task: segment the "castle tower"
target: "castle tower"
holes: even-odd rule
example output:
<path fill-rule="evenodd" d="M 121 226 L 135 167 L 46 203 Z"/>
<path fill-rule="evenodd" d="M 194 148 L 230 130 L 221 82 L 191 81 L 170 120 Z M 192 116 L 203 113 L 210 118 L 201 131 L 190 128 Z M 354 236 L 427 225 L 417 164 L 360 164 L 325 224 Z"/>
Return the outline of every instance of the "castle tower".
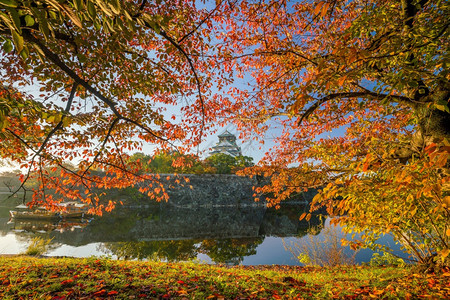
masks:
<path fill-rule="evenodd" d="M 241 147 L 237 146 L 236 141 L 236 136 L 227 131 L 225 131 L 225 132 L 219 135 L 219 142 L 213 147 L 211 148 L 213 149 L 210 153 L 210 155 L 221 153 L 227 154 L 233 156 L 233 157 L 242 156 Z"/>

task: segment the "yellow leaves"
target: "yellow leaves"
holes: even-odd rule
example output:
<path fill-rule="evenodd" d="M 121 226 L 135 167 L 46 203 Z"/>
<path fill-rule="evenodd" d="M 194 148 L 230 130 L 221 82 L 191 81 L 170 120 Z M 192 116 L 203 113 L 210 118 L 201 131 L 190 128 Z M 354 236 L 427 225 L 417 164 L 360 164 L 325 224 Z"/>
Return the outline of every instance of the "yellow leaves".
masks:
<path fill-rule="evenodd" d="M 121 9 L 119 1 L 115 0 L 105 2 L 105 0 L 94 0 L 104 13 L 111 17 L 120 13 L 121 11 Z"/>
<path fill-rule="evenodd" d="M 443 199 L 443 205 L 444 205 L 448 208 L 450 208 L 450 196 L 445 196 Z"/>
<path fill-rule="evenodd" d="M 320 203 L 323 199 L 323 194 L 321 193 L 317 193 L 319 194 L 316 194 L 313 198 L 312 202 L 315 203 Z"/>
<path fill-rule="evenodd" d="M 63 116 L 62 114 L 56 113 L 57 114 L 53 114 L 47 117 L 46 120 L 49 123 L 55 123 L 55 124 L 60 122 Z M 68 126 L 68 121 L 70 122 L 70 121 L 69 119 L 66 123 Z"/>
<path fill-rule="evenodd" d="M 13 30 L 10 32 L 12 33 L 13 41 L 15 45 L 17 52 L 19 53 L 23 50 L 24 42 L 23 38 L 17 31 Z"/>
<path fill-rule="evenodd" d="M 408 204 L 409 203 L 415 202 L 414 201 L 414 196 L 410 194 L 409 194 L 406 199 Z"/>
<path fill-rule="evenodd" d="M 449 257 L 450 251 L 450 249 L 448 248 L 446 248 L 440 251 L 439 252 L 439 256 L 443 263 L 446 259 L 448 255 Z"/>
<path fill-rule="evenodd" d="M 120 14 L 122 9 L 121 8 L 121 1 L 117 0 L 111 0 L 109 4 L 111 9 L 114 13 L 118 15 L 119 14 Z"/>
<path fill-rule="evenodd" d="M 413 178 L 410 174 L 409 176 L 407 176 L 404 178 L 403 179 L 404 183 L 407 183 L 408 184 L 412 182 Z"/>
<path fill-rule="evenodd" d="M 372 298 L 378 299 L 384 292 L 384 290 L 382 289 L 377 289 L 375 286 L 373 290 L 373 291 L 369 293 L 369 297 Z"/>

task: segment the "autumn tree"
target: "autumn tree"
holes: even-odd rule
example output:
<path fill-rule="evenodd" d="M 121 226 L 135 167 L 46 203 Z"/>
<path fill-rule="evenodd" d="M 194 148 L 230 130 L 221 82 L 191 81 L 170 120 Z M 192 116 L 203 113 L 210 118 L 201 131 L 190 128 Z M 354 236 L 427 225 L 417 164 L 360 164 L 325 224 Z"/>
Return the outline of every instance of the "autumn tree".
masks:
<path fill-rule="evenodd" d="M 63 198 L 80 199 L 93 205 L 93 211 L 100 213 L 104 208 L 111 209 L 115 203 L 99 203 L 99 195 L 92 187 L 104 189 L 132 186 L 145 180 L 150 183 L 146 192 L 161 188 L 156 175 L 137 174 L 141 167 L 139 163 L 127 163 L 130 151 L 140 151 L 144 142 L 159 149 L 183 152 L 199 144 L 208 126 L 214 107 L 209 106 L 211 79 L 214 74 L 209 67 L 213 59 L 202 54 L 210 50 L 209 35 L 204 31 L 215 9 L 210 10 L 203 4 L 199 9 L 195 1 L 161 1 L 76 0 L 58 1 L 51 0 L 33 1 L 1 0 L 0 5 L 0 59 L 2 80 L 0 84 L 0 157 L 20 165 L 26 171 L 22 178 L 22 190 L 30 178 L 37 178 L 39 185 L 34 192 L 34 203 L 48 204 L 57 200 L 47 192 L 52 189 Z M 77 161 L 77 170 L 64 168 L 63 161 Z M 57 170 L 61 173 L 56 176 L 50 173 Z M 161 193 L 160 199 L 167 198 L 167 194 Z M 93 173 L 92 170 L 101 170 L 102 174 Z"/>
<path fill-rule="evenodd" d="M 362 1 L 310 0 L 304 1 L 242 1 L 226 4 L 234 11 L 224 17 L 219 30 L 221 59 L 224 68 L 235 71 L 234 78 L 244 80 L 230 89 L 228 105 L 222 107 L 222 114 L 229 116 L 224 122 L 234 122 L 246 138 L 263 138 L 267 133 L 278 134 L 274 148 L 264 157 L 262 165 L 245 174 L 265 174 L 272 182 L 256 191 L 272 195 L 271 204 L 276 205 L 294 193 L 310 188 L 317 188 L 321 191 L 312 204 L 312 209 L 325 205 L 335 221 L 345 226 L 347 231 L 361 232 L 363 241 L 355 241 L 351 246 L 370 245 L 382 234 L 391 233 L 417 261 L 428 263 L 437 255 L 440 262 L 448 262 L 450 231 L 449 159 L 450 147 L 450 117 L 449 104 L 450 88 L 448 68 L 449 20 L 450 11 L 448 2 L 429 0 L 380 1 L 376 0 Z"/>

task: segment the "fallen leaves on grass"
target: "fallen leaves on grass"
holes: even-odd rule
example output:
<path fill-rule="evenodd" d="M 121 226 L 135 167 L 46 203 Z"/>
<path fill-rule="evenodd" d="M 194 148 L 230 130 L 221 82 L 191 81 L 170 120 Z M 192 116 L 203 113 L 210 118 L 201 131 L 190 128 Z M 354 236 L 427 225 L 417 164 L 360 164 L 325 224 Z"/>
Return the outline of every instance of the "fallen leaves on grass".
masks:
<path fill-rule="evenodd" d="M 446 269 L 441 275 L 431 274 L 415 274 L 411 268 L 378 267 L 376 268 L 355 266 L 332 268 L 311 268 L 280 266 L 224 267 L 190 263 L 176 263 L 121 261 L 103 259 L 41 258 L 19 257 L 7 258 L 1 257 L 0 262 L 0 298 L 87 299 L 192 299 L 306 299 L 329 298 L 337 299 L 418 298 L 448 298 L 450 294 L 450 277 Z"/>

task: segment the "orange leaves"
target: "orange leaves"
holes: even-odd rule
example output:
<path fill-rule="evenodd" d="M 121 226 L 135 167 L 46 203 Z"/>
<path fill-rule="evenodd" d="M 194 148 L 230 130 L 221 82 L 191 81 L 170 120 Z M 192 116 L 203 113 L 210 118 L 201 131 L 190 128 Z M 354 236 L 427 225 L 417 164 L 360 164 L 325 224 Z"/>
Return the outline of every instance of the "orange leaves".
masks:
<path fill-rule="evenodd" d="M 315 13 L 313 14 L 320 16 L 322 19 L 327 14 L 330 4 L 331 3 L 325 2 L 318 2 L 315 7 L 313 12 Z"/>
<path fill-rule="evenodd" d="M 447 196 L 443 197 L 443 204 L 448 208 L 450 208 L 450 196 Z"/>
<path fill-rule="evenodd" d="M 304 218 L 306 221 L 310 221 L 311 217 L 312 217 L 311 213 L 307 213 L 305 212 L 301 214 L 299 218 L 299 219 L 301 222 Z"/>
<path fill-rule="evenodd" d="M 82 198 L 86 196 L 69 189 L 87 185 L 104 189 L 131 187 L 142 181 L 136 164 L 127 164 L 128 154 L 140 149 L 145 141 L 155 148 L 168 149 L 174 142 L 192 146 L 200 141 L 206 131 L 201 124 L 214 113 L 204 103 L 210 95 L 207 89 L 213 85 L 211 65 L 212 58 L 187 55 L 210 49 L 207 44 L 211 23 L 205 10 L 197 10 L 191 1 L 175 3 L 162 7 L 158 1 L 148 5 L 142 18 L 131 18 L 139 7 L 133 4 L 124 6 L 115 0 L 110 2 L 98 1 L 75 1 L 72 8 L 53 0 L 36 15 L 37 10 L 28 3 L 16 8 L 11 6 L 11 16 L 5 19 L 13 30 L 13 40 L 3 32 L 5 52 L 12 52 L 15 42 L 16 54 L 10 53 L 2 63 L 2 70 L 6 74 L 0 87 L 0 130 L 8 129 L 9 134 L 0 136 L 0 157 L 10 159 L 26 168 L 31 165 L 30 171 L 34 174 L 49 166 L 60 165 L 73 160 L 80 161 L 74 174 L 61 174 L 64 179 L 58 180 L 59 185 L 48 183 L 57 179 L 44 172 L 41 177 L 31 176 L 42 189 L 54 189 L 61 197 Z M 49 42 L 48 37 L 59 31 L 62 24 L 67 24 L 74 35 L 81 37 L 75 40 L 57 38 L 55 43 Z M 176 123 L 170 123 L 170 118 L 162 113 L 165 108 L 180 110 L 176 103 L 181 99 L 189 99 Z M 205 27 L 200 35 L 187 35 L 188 39 L 177 48 L 171 42 L 187 34 L 201 20 L 205 20 Z M 35 79 L 41 87 L 39 97 L 28 97 L 21 89 Z M 38 41 L 30 41 L 33 37 L 21 35 L 22 27 L 28 27 L 39 23 Z M 25 165 L 30 153 L 35 153 L 47 136 L 49 141 L 30 165 Z M 17 55 L 26 50 L 26 62 L 17 61 Z M 166 29 L 165 37 L 159 36 L 161 27 Z M 41 190 L 36 198 L 48 194 Z M 11 22 L 18 20 L 18 15 L 22 16 L 22 22 Z M 84 83 L 73 87 L 73 81 Z M 6 94 L 8 100 L 5 106 L 3 99 Z M 102 171 L 106 176 L 95 176 Z M 36 67 L 26 68 L 26 63 Z M 106 202 L 104 208 L 113 206 Z M 39 47 L 27 47 L 30 43 Z M 2 1 L 16 4 L 17 1 Z M 55 132 L 50 139 L 49 132 Z M 88 83 L 82 78 L 90 78 Z M 176 17 L 176 22 L 169 21 Z M 62 121 L 62 126 L 55 126 Z M 20 88 L 9 88 L 14 85 Z M 109 34 L 114 32 L 114 38 Z"/>

